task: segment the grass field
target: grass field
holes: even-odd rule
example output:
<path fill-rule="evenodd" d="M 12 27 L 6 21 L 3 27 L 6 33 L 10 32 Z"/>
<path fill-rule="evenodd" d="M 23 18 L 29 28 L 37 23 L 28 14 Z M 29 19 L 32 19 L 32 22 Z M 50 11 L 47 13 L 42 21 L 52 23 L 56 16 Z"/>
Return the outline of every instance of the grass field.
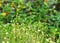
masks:
<path fill-rule="evenodd" d="M 60 43 L 60 12 L 55 10 L 54 5 L 53 8 L 50 9 L 47 3 L 48 2 L 44 3 L 40 0 L 39 2 L 38 0 L 33 3 L 29 2 L 26 3 L 25 4 L 23 0 L 19 1 L 20 0 L 11 0 L 7 1 L 1 0 L 0 3 L 0 43 Z M 51 12 L 48 12 L 49 11 Z"/>
<path fill-rule="evenodd" d="M 51 27 L 51 29 L 50 30 L 48 30 L 48 26 L 46 24 L 43 25 L 43 23 L 40 23 L 40 22 L 35 22 L 32 25 L 31 23 L 26 24 L 22 23 L 20 25 L 17 23 L 16 25 L 15 23 L 9 24 L 8 22 L 7 24 L 0 25 L 0 43 L 54 43 L 56 39 L 57 39 L 57 43 L 60 43 L 60 38 L 57 37 L 60 37 L 59 35 L 60 34 L 59 32 L 57 32 L 57 30 L 58 28 Z M 56 39 L 55 38 L 56 38 Z M 58 38 L 58 39 L 57 38 Z"/>

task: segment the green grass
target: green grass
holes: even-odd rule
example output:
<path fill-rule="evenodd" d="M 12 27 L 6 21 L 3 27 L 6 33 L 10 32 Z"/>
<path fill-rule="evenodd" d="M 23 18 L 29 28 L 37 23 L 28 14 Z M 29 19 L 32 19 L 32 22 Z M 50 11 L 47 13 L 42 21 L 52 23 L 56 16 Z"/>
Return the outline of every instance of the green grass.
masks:
<path fill-rule="evenodd" d="M 56 11 L 55 8 L 51 8 L 51 10 L 46 2 L 45 5 L 41 0 L 39 1 L 34 2 L 34 4 L 29 2 L 27 3 L 22 3 L 25 1 L 18 1 L 20 0 L 15 1 L 17 0 L 12 1 L 8 1 L 11 3 L 6 2 L 8 3 L 4 3 L 4 0 L 2 0 L 1 3 L 2 7 L 1 5 L 0 7 L 2 10 L 2 12 L 0 12 L 0 43 L 60 43 L 60 12 Z M 50 11 L 50 13 L 47 12 Z"/>
<path fill-rule="evenodd" d="M 31 23 L 28 23 L 28 25 L 25 24 L 23 23 L 22 23 L 20 25 L 17 23 L 17 24 L 13 23 L 12 24 L 8 23 L 4 25 L 0 25 L 0 43 L 5 42 L 5 43 L 8 43 L 9 42 L 9 43 L 54 43 L 55 40 L 55 37 L 58 37 L 58 36 L 56 36 L 56 33 L 58 35 L 60 34 L 60 32 L 58 32 L 58 30 L 57 30 L 58 28 L 51 27 L 50 30 L 48 30 L 48 26 L 45 24 L 43 25 L 43 23 L 40 23 L 40 22 L 34 22 L 32 25 Z M 60 38 L 57 39 L 57 43 L 60 43 Z M 45 25 L 45 26 L 44 26 Z M 59 36 L 60 37 L 60 36 Z"/>

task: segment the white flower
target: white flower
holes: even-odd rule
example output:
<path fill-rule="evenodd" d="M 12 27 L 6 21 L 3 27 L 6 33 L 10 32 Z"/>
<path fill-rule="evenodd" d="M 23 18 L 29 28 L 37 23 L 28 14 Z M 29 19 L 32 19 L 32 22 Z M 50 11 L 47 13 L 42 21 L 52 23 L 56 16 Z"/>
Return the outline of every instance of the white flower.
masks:
<path fill-rule="evenodd" d="M 3 38 L 6 39 L 6 37 Z"/>
<path fill-rule="evenodd" d="M 49 41 L 49 39 L 46 39 L 46 41 Z"/>
<path fill-rule="evenodd" d="M 9 41 L 6 42 L 9 43 Z"/>
<path fill-rule="evenodd" d="M 6 36 L 8 33 L 9 32 L 6 32 Z"/>
<path fill-rule="evenodd" d="M 41 30 L 38 30 L 39 33 Z"/>
<path fill-rule="evenodd" d="M 2 41 L 2 43 L 5 43 L 5 41 Z"/>

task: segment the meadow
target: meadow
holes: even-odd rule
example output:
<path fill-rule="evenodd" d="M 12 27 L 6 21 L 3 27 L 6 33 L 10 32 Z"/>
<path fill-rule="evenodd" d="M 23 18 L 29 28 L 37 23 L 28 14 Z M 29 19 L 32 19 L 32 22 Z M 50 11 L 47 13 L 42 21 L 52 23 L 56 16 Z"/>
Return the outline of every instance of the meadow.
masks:
<path fill-rule="evenodd" d="M 4 1 L 6 0 L 1 0 L 0 3 L 0 43 L 60 43 L 60 11 L 56 10 L 56 7 L 55 9 L 56 6 L 53 6 L 51 9 L 49 5 L 50 5 L 50 2 L 44 2 L 41 0 L 37 0 L 33 2 L 28 1 L 30 2 L 26 2 L 23 0 L 8 0 Z M 58 3 L 56 0 L 55 3 Z"/>

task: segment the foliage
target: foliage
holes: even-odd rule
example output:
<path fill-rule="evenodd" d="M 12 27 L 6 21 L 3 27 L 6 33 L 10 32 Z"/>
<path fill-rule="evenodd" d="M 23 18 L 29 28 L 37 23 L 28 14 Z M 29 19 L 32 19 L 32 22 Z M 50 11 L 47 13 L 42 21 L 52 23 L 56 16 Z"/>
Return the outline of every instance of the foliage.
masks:
<path fill-rule="evenodd" d="M 60 43 L 60 12 L 55 9 L 55 7 L 54 5 L 51 9 L 48 3 L 46 2 L 41 1 L 43 0 L 37 0 L 33 2 L 30 1 L 26 3 L 25 0 L 5 0 L 7 1 L 3 0 L 1 1 L 0 2 L 1 2 L 0 5 L 0 43 L 5 43 L 3 42 L 8 43 L 8 42 L 11 43 L 52 43 L 57 42 L 55 43 Z"/>

